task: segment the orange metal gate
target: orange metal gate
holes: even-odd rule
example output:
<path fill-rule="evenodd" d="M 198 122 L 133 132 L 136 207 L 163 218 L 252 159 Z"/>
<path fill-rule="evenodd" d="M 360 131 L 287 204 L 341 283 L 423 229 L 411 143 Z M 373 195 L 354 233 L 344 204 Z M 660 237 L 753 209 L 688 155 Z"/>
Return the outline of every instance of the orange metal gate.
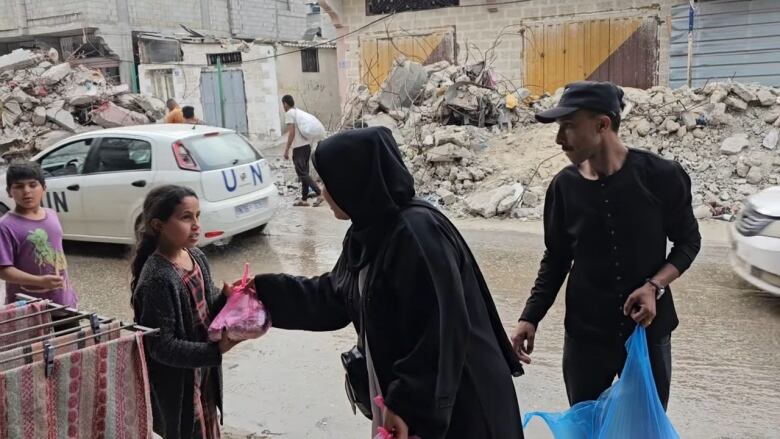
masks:
<path fill-rule="evenodd" d="M 644 18 L 638 17 L 552 23 L 535 23 L 528 26 L 524 33 L 524 86 L 533 93 L 552 92 L 568 83 L 585 79 L 605 81 L 609 80 L 619 85 L 640 88 L 648 88 L 657 84 L 658 59 L 657 18 L 653 17 Z"/>

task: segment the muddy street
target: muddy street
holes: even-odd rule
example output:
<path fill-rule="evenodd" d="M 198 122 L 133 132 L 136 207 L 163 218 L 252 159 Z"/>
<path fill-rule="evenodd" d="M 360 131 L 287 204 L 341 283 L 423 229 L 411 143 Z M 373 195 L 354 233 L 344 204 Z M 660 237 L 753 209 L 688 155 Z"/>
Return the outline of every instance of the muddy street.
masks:
<path fill-rule="evenodd" d="M 703 224 L 704 248 L 690 272 L 675 284 L 675 299 L 681 324 L 673 334 L 673 379 L 669 413 L 682 438 L 777 438 L 780 397 L 780 299 L 758 292 L 733 275 L 727 261 L 726 223 Z M 369 425 L 363 418 L 352 414 L 345 396 L 339 353 L 350 348 L 356 339 L 351 327 L 334 333 L 302 333 L 274 330 L 259 340 L 243 343 L 225 357 L 225 427 L 237 437 L 256 437 L 361 439 L 367 437 Z M 243 263 L 250 262 L 252 272 L 286 272 L 313 276 L 329 269 L 336 259 L 347 223 L 334 220 L 325 207 L 283 209 L 265 231 L 237 236 L 227 247 L 206 249 L 217 279 L 232 280 L 240 277 Z M 513 325 L 519 315 L 536 273 L 543 246 L 540 223 L 471 220 L 458 223 L 484 270 L 506 327 Z M 128 247 L 70 243 L 66 247 L 72 277 L 80 293 L 82 308 L 130 320 L 128 281 Z M 515 380 L 522 411 L 566 409 L 567 405 L 561 372 L 564 303 L 562 295 L 538 329 L 533 365 L 526 367 L 526 375 Z M 530 438 L 550 437 L 541 424 L 532 424 L 526 435 Z"/>

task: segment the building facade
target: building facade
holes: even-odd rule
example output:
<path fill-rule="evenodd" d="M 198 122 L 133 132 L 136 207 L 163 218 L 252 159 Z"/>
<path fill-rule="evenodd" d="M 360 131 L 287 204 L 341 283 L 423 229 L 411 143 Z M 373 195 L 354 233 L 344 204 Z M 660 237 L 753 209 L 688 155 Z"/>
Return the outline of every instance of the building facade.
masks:
<path fill-rule="evenodd" d="M 179 39 L 143 34 L 138 37 L 142 61 L 138 68 L 141 92 L 165 100 L 172 97 L 182 106 L 193 105 L 197 117 L 210 125 L 226 127 L 247 135 L 251 140 L 275 140 L 285 131 L 281 100 L 282 95 L 289 94 L 295 98 L 298 107 L 317 116 L 326 127 L 337 123 L 340 113 L 338 94 L 335 47 L 326 45 L 313 46 L 311 42 L 277 42 L 260 40 L 249 43 L 238 40 L 223 41 L 212 39 L 191 38 Z M 181 59 L 173 62 L 160 62 L 154 58 L 181 51 Z"/>
<path fill-rule="evenodd" d="M 526 87 L 533 93 L 552 92 L 569 82 L 582 79 L 609 80 L 625 86 L 645 88 L 655 85 L 680 85 L 681 73 L 687 79 L 688 0 L 615 0 L 597 1 L 561 0 L 521 0 L 510 2 L 494 0 L 322 0 L 319 5 L 331 18 L 341 39 L 337 43 L 341 99 L 347 98 L 349 84 L 364 84 L 376 91 L 392 67 L 393 61 L 399 54 L 426 64 L 442 60 L 463 64 L 485 61 L 507 88 Z M 780 38 L 776 33 L 780 4 L 773 0 L 704 0 L 695 2 L 693 73 L 694 84 L 743 75 L 751 78 L 750 71 L 764 72 L 760 82 L 780 86 Z M 758 58 L 740 50 L 755 51 Z"/>
<path fill-rule="evenodd" d="M 136 86 L 135 66 L 139 63 L 137 33 L 142 32 L 162 32 L 220 38 L 295 40 L 302 39 L 311 20 L 312 7 L 304 0 L 43 0 L 0 0 L 0 56 L 17 48 L 54 47 L 60 51 L 64 59 L 69 59 L 74 63 L 86 63 L 101 69 L 116 81 Z M 326 19 L 325 32 L 332 28 Z"/>

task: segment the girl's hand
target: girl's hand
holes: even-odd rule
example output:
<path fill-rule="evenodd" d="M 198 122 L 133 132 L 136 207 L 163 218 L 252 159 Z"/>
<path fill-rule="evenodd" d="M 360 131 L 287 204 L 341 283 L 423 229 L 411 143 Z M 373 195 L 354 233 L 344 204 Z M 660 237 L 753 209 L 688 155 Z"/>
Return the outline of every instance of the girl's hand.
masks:
<path fill-rule="evenodd" d="M 219 350 L 221 354 L 224 354 L 237 345 L 241 341 L 234 341 L 228 338 L 227 331 L 223 331 L 222 337 L 218 343 Z"/>
<path fill-rule="evenodd" d="M 229 298 L 234 292 L 234 288 L 236 287 L 237 283 L 235 283 L 232 285 L 228 284 L 227 282 L 223 282 L 222 293 L 224 295 Z"/>

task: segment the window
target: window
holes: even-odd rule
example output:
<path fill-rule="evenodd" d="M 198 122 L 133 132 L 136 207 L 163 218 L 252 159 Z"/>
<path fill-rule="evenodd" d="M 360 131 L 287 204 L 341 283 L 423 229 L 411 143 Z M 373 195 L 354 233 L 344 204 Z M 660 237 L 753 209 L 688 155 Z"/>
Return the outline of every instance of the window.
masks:
<path fill-rule="evenodd" d="M 40 160 L 41 166 L 47 177 L 58 177 L 63 176 L 78 175 L 82 173 L 88 155 L 90 151 L 93 139 L 86 139 L 65 145 L 47 155 Z"/>
<path fill-rule="evenodd" d="M 314 48 L 305 49 L 300 52 L 301 54 L 302 72 L 319 72 L 318 49 Z"/>
<path fill-rule="evenodd" d="M 222 169 L 243 164 L 251 163 L 258 160 L 262 157 L 242 136 L 232 133 L 209 136 L 197 137 L 182 140 L 182 142 L 193 156 L 200 167 L 201 171 L 206 171 Z"/>
<path fill-rule="evenodd" d="M 173 81 L 173 69 L 160 69 L 158 70 L 153 70 L 148 72 L 152 84 L 153 90 L 152 92 L 155 97 L 164 101 L 175 97 Z"/>
<path fill-rule="evenodd" d="M 151 146 L 148 142 L 141 140 L 125 138 L 103 138 L 95 151 L 89 156 L 85 169 L 85 173 L 99 173 L 132 171 L 147 170 L 151 170 Z"/>
<path fill-rule="evenodd" d="M 425 10 L 441 8 L 459 5 L 459 0 L 366 0 L 366 15 L 372 15 L 385 14 L 395 12 Z"/>
<path fill-rule="evenodd" d="M 233 52 L 213 54 L 207 54 L 208 65 L 217 65 L 217 60 L 220 59 L 223 65 L 232 64 L 238 64 L 242 63 L 242 53 L 237 51 L 238 52 Z"/>

